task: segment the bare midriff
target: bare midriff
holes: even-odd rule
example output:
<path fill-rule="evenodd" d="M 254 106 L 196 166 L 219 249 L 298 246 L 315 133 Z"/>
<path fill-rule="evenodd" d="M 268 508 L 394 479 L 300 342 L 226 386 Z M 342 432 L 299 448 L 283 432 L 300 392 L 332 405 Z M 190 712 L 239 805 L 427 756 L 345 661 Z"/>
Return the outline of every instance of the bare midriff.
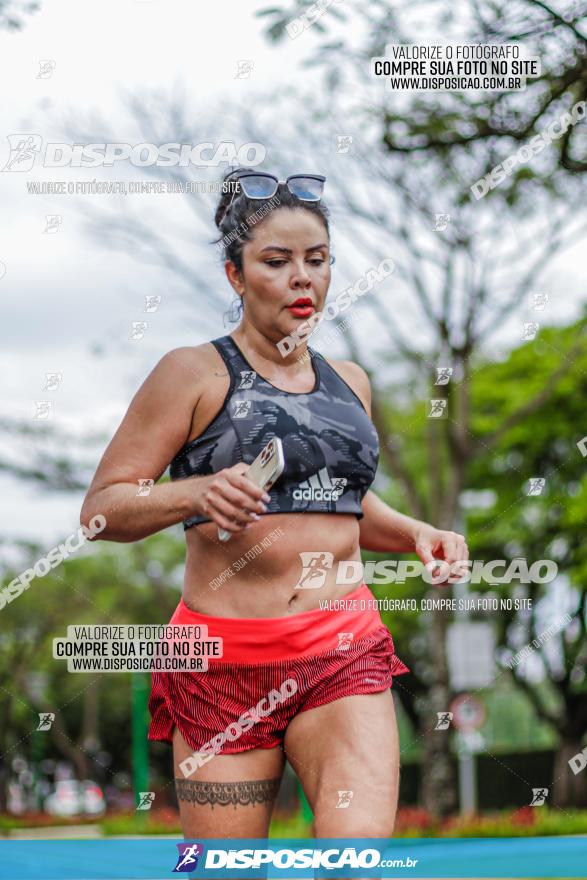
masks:
<path fill-rule="evenodd" d="M 232 536 L 227 543 L 219 542 L 216 523 L 202 523 L 186 530 L 187 553 L 183 594 L 185 603 L 192 609 L 203 614 L 221 617 L 281 617 L 318 608 L 323 600 L 340 599 L 362 583 L 359 542 L 359 519 L 351 514 L 304 513 L 265 514 L 248 528 Z M 319 566 L 309 566 L 307 553 L 318 559 Z"/>

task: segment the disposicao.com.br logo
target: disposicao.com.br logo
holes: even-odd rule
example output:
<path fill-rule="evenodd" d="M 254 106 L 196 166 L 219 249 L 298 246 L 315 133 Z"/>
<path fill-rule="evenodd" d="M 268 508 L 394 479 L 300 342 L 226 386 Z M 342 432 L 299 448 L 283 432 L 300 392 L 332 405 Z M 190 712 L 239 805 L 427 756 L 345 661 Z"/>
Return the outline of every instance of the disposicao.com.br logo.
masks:
<path fill-rule="evenodd" d="M 111 167 L 116 163 L 127 161 L 135 167 L 186 167 L 190 165 L 201 167 L 216 167 L 224 163 L 251 166 L 259 165 L 266 157 L 266 147 L 258 142 L 245 143 L 237 147 L 234 142 L 203 142 L 194 144 L 167 143 L 159 145 L 144 142 L 132 145 L 127 143 L 101 143 L 79 144 L 52 142 L 44 144 L 41 136 L 33 133 L 7 134 L 10 151 L 8 158 L 1 170 L 5 172 L 12 171 L 29 172 L 35 164 L 45 167 L 71 167 L 78 168 Z"/>
<path fill-rule="evenodd" d="M 194 870 L 200 861 L 200 867 L 206 871 L 218 869 L 225 870 L 257 870 L 266 865 L 270 865 L 274 868 L 290 870 L 294 869 L 367 869 L 381 867 L 415 867 L 418 861 L 408 856 L 400 859 L 383 859 L 380 852 L 374 848 L 359 849 L 355 847 L 303 848 L 278 847 L 274 849 L 266 848 L 207 848 L 205 860 L 201 859 L 203 848 L 200 844 L 190 844 L 177 844 L 180 854 L 174 872 Z"/>

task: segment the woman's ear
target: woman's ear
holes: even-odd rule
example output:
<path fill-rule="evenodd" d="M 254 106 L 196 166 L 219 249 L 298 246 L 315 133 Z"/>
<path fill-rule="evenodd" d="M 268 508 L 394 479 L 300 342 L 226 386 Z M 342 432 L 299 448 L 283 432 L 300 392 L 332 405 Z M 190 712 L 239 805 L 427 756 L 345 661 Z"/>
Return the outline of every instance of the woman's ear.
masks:
<path fill-rule="evenodd" d="M 225 272 L 230 284 L 237 294 L 242 297 L 244 293 L 244 281 L 242 271 L 237 269 L 233 263 L 228 259 L 225 263 Z"/>

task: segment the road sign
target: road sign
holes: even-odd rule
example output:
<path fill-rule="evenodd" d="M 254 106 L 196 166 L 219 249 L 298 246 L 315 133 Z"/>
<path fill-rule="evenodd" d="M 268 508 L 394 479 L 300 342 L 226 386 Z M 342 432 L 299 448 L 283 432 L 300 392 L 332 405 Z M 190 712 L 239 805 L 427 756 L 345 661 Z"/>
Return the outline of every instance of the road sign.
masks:
<path fill-rule="evenodd" d="M 479 688 L 488 687 L 494 681 L 496 674 L 494 655 L 495 651 L 495 633 L 492 625 L 486 622 L 478 621 L 460 620 L 449 625 L 447 636 L 447 655 L 451 687 L 453 691 L 475 690 Z M 465 585 L 455 584 L 455 589 Z"/>
<path fill-rule="evenodd" d="M 463 733 L 475 731 L 482 727 L 486 718 L 486 711 L 483 702 L 478 698 L 471 694 L 462 694 L 454 699 L 450 706 L 450 710 L 453 714 L 453 721 L 456 729 Z"/>

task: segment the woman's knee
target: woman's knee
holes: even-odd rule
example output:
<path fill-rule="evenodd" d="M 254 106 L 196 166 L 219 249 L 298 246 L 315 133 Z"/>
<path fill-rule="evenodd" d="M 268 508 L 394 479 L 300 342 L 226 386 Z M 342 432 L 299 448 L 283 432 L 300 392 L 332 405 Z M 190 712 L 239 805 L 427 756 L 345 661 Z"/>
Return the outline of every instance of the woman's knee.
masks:
<path fill-rule="evenodd" d="M 344 792 L 347 796 L 346 801 L 339 796 L 335 801 L 330 791 L 319 793 L 314 803 L 314 837 L 344 837 L 389 838 L 393 832 L 396 815 L 396 800 L 388 793 L 377 796 L 375 792 L 355 790 L 352 798 L 348 798 L 349 792 Z"/>

